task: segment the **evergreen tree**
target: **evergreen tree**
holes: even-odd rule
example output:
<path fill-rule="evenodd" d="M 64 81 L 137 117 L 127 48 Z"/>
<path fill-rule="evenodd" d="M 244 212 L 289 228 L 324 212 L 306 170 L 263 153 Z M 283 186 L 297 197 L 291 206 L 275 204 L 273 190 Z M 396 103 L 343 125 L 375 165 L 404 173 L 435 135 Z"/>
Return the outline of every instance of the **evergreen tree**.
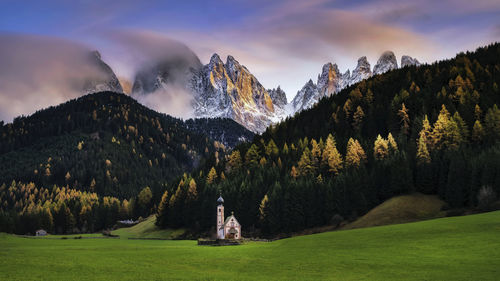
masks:
<path fill-rule="evenodd" d="M 270 139 L 267 145 L 265 151 L 266 149 L 266 154 L 269 156 L 277 156 L 279 151 L 277 146 L 273 140 L 274 139 Z"/>
<path fill-rule="evenodd" d="M 214 167 L 212 167 L 209 172 L 207 176 L 206 181 L 207 184 L 211 184 L 214 183 L 217 178 L 217 172 Z"/>
<path fill-rule="evenodd" d="M 259 163 L 261 157 L 259 151 L 258 147 L 254 144 L 252 144 L 245 155 L 245 160 L 247 165 L 253 166 L 257 166 Z"/>
<path fill-rule="evenodd" d="M 476 120 L 473 127 L 472 134 L 472 141 L 477 144 L 481 143 L 483 139 L 484 133 L 483 128 L 479 120 Z"/>
<path fill-rule="evenodd" d="M 365 114 L 361 106 L 357 106 L 356 110 L 353 117 L 353 128 L 357 131 L 359 131 L 361 127 Z"/>
<path fill-rule="evenodd" d="M 426 163 L 430 163 L 431 161 L 430 153 L 429 152 L 427 146 L 428 140 L 427 142 L 427 137 L 426 133 L 424 129 L 423 128 L 420 132 L 418 141 L 417 146 L 417 152 L 416 156 L 417 160 L 417 163 L 421 164 Z"/>
<path fill-rule="evenodd" d="M 345 162 L 347 167 L 352 167 L 356 168 L 366 161 L 366 154 L 362 147 L 358 141 L 351 138 L 350 138 L 347 145 L 347 149 L 346 158 Z"/>
<path fill-rule="evenodd" d="M 233 150 L 233 151 L 230 155 L 226 165 L 226 171 L 230 172 L 231 171 L 240 169 L 242 165 L 242 161 L 240 151 L 238 150 Z"/>
<path fill-rule="evenodd" d="M 198 196 L 197 187 L 195 180 L 192 177 L 191 180 L 189 182 L 187 194 L 187 199 L 188 201 L 192 201 L 196 200 Z"/>
<path fill-rule="evenodd" d="M 316 170 L 312 159 L 310 158 L 312 157 L 309 148 L 306 147 L 302 154 L 302 155 L 298 163 L 298 169 L 299 173 L 301 176 L 314 175 Z"/>
<path fill-rule="evenodd" d="M 397 143 L 391 133 L 389 133 L 388 136 L 387 140 L 389 149 L 391 153 L 392 152 L 393 153 L 398 151 L 398 147 Z"/>
<path fill-rule="evenodd" d="M 401 108 L 398 112 L 398 116 L 400 117 L 401 131 L 402 134 L 407 135 L 409 134 L 410 123 L 410 119 L 408 114 L 408 110 L 403 102 Z"/>
<path fill-rule="evenodd" d="M 336 147 L 335 141 L 332 135 L 330 133 L 327 138 L 325 148 L 323 152 L 322 159 L 322 164 L 323 166 L 328 168 L 328 171 L 334 173 L 335 175 L 339 175 L 338 174 L 342 168 L 343 162 L 342 156 L 339 152 Z"/>
<path fill-rule="evenodd" d="M 168 219 L 169 199 L 169 195 L 168 191 L 165 191 L 162 196 L 158 209 L 156 217 L 156 225 L 162 227 L 166 227 L 168 224 Z"/>
<path fill-rule="evenodd" d="M 388 141 L 382 138 L 380 134 L 377 137 L 377 138 L 374 143 L 374 158 L 377 160 L 382 160 L 388 157 L 389 153 L 389 148 Z"/>

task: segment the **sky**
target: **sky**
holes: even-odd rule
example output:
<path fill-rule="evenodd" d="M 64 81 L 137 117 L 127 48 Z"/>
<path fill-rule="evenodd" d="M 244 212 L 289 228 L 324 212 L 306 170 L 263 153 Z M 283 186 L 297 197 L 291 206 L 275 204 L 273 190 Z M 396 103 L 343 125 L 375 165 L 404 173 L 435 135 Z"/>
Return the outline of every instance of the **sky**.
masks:
<path fill-rule="evenodd" d="M 48 85 L 46 81 L 56 81 L 75 72 L 75 65 L 63 66 L 74 49 L 97 49 L 119 77 L 131 80 L 140 65 L 169 51 L 168 42 L 175 39 L 193 50 L 203 63 L 207 63 L 214 52 L 222 58 L 231 55 L 248 68 L 266 88 L 274 88 L 280 85 L 290 101 L 310 77 L 315 81 L 323 65 L 328 62 L 336 63 L 342 72 L 355 69 L 358 57 L 366 56 L 373 67 L 381 53 L 387 50 L 394 51 L 399 61 L 402 55 L 409 55 L 427 63 L 453 57 L 458 52 L 470 50 L 500 40 L 500 0 L 422 0 L 418 1 L 396 0 L 345 1 L 341 0 L 255 0 L 251 1 L 235 0 L 155 1 L 65 0 L 25 1 L 0 0 L 0 61 L 9 61 L 0 65 L 0 119 L 9 121 L 13 116 L 31 113 L 40 107 L 56 104 L 77 95 L 59 92 Z M 27 81 L 30 87 L 15 85 Z M 7 81 L 10 86 L 2 86 Z"/>

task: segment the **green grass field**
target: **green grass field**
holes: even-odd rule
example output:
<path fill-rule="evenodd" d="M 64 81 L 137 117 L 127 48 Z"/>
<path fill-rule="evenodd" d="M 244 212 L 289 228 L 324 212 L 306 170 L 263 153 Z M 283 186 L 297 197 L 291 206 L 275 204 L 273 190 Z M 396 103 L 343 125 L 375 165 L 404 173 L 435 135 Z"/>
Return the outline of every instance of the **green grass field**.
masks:
<path fill-rule="evenodd" d="M 122 228 L 112 231 L 112 235 L 118 235 L 122 238 L 153 238 L 170 239 L 174 239 L 185 233 L 185 230 L 181 229 L 174 230 L 168 229 L 159 229 L 155 224 L 156 220 L 156 216 L 152 215 L 142 222 L 132 227 Z"/>
<path fill-rule="evenodd" d="M 195 241 L 163 241 L 115 239 L 28 239 L 0 233 L 0 280 L 106 280 L 217 279 L 248 279 L 267 280 L 271 279 L 294 280 L 298 279 L 313 280 L 323 279 L 340 280 L 500 280 L 500 211 L 482 214 L 460 217 L 444 218 L 413 223 L 331 232 L 285 239 L 269 243 L 254 242 L 239 246 L 216 247 L 197 246 Z"/>

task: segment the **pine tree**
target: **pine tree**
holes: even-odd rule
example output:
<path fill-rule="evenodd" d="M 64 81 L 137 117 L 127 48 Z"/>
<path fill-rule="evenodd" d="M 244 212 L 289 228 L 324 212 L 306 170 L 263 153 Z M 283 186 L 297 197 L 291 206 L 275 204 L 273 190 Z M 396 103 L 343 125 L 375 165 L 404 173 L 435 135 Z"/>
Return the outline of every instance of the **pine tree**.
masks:
<path fill-rule="evenodd" d="M 261 201 L 261 202 L 259 206 L 259 218 L 262 222 L 263 221 L 266 219 L 266 214 L 267 210 L 266 210 L 269 199 L 267 195 L 268 194 L 266 194 Z"/>
<path fill-rule="evenodd" d="M 230 172 L 231 171 L 240 169 L 242 165 L 242 161 L 240 152 L 239 150 L 235 150 L 230 154 L 229 159 L 226 165 L 226 171 Z"/>
<path fill-rule="evenodd" d="M 252 144 L 245 155 L 245 160 L 247 165 L 256 166 L 259 164 L 259 161 L 261 157 L 259 153 L 259 151 L 258 147 L 254 144 Z"/>
<path fill-rule="evenodd" d="M 158 206 L 156 225 L 162 227 L 166 227 L 168 223 L 168 218 L 169 200 L 169 196 L 168 191 L 165 191 L 162 196 L 159 206 Z"/>
<path fill-rule="evenodd" d="M 270 139 L 266 147 L 266 154 L 269 156 L 274 156 L 278 155 L 279 151 L 277 146 L 273 140 L 274 139 Z"/>
<path fill-rule="evenodd" d="M 292 166 L 290 174 L 291 177 L 295 179 L 299 176 L 299 174 L 295 166 Z"/>
<path fill-rule="evenodd" d="M 463 138 L 461 134 L 460 129 L 457 123 L 450 115 L 445 106 L 443 105 L 437 120 L 434 125 L 432 132 L 432 144 L 433 148 L 439 150 L 447 148 L 453 150 L 457 149 L 463 141 Z"/>
<path fill-rule="evenodd" d="M 365 114 L 360 105 L 356 109 L 356 110 L 353 117 L 353 128 L 357 131 L 359 131 L 361 127 Z"/>
<path fill-rule="evenodd" d="M 410 123 L 410 119 L 408 114 L 408 110 L 403 102 L 401 108 L 398 112 L 398 116 L 400 117 L 401 131 L 402 134 L 407 135 L 409 134 Z"/>
<path fill-rule="evenodd" d="M 484 133 L 483 128 L 479 120 L 476 120 L 473 127 L 472 136 L 472 141 L 477 144 L 481 143 L 483 139 L 484 135 Z"/>
<path fill-rule="evenodd" d="M 262 157 L 259 162 L 260 166 L 263 167 L 267 164 L 267 159 L 264 157 Z"/>
<path fill-rule="evenodd" d="M 475 106 L 474 115 L 476 120 L 481 120 L 482 115 L 482 111 L 479 105 L 477 103 Z"/>
<path fill-rule="evenodd" d="M 283 154 L 287 155 L 289 152 L 289 148 L 286 142 L 283 147 Z"/>
<path fill-rule="evenodd" d="M 486 131 L 490 137 L 491 140 L 498 140 L 500 137 L 500 110 L 495 103 L 492 108 L 488 109 L 487 113 L 486 113 L 484 122 L 485 124 Z"/>
<path fill-rule="evenodd" d="M 398 151 L 398 147 L 397 143 L 394 138 L 392 134 L 390 133 L 389 132 L 387 140 L 389 148 L 389 151 L 393 153 Z"/>
<path fill-rule="evenodd" d="M 315 141 L 317 140 L 312 139 L 311 142 L 311 164 L 314 168 L 316 171 L 319 167 L 321 158 L 321 150 L 320 145 Z"/>
<path fill-rule="evenodd" d="M 425 129 L 422 129 L 419 135 L 419 137 L 417 145 L 417 156 L 416 154 L 417 159 L 417 163 L 421 164 L 426 163 L 430 163 L 431 161 L 430 154 L 428 150 L 427 143 L 428 143 L 427 138 L 427 136 L 424 130 Z"/>
<path fill-rule="evenodd" d="M 366 161 L 366 154 L 362 147 L 358 141 L 351 138 L 348 140 L 346 157 L 345 164 L 346 162 L 346 167 L 354 167 L 356 168 Z"/>
<path fill-rule="evenodd" d="M 314 175 L 315 173 L 315 168 L 313 164 L 313 162 L 311 158 L 311 154 L 310 149 L 306 147 L 298 163 L 298 166 L 299 174 L 303 176 L 310 175 Z"/>
<path fill-rule="evenodd" d="M 197 187 L 195 180 L 192 177 L 191 180 L 189 182 L 187 194 L 187 199 L 188 201 L 192 201 L 196 200 L 198 196 Z"/>
<path fill-rule="evenodd" d="M 388 141 L 382 138 L 380 134 L 379 134 L 376 139 L 374 143 L 374 158 L 377 160 L 382 160 L 388 157 L 389 153 L 389 150 Z"/>
<path fill-rule="evenodd" d="M 332 172 L 336 175 L 339 175 L 338 174 L 342 168 L 343 162 L 342 156 L 341 155 L 337 149 L 335 144 L 335 140 L 331 134 L 329 134 L 327 138 L 325 148 L 323 152 L 322 159 L 322 164 L 324 167 L 328 167 L 328 172 Z"/>
<path fill-rule="evenodd" d="M 217 178 L 217 172 L 214 167 L 212 167 L 209 172 L 207 176 L 206 182 L 207 184 L 211 184 L 214 183 L 214 182 Z"/>
<path fill-rule="evenodd" d="M 141 209 L 142 210 L 141 215 L 146 215 L 149 213 L 149 209 L 151 206 L 151 201 L 153 196 L 152 193 L 151 189 L 147 186 L 146 187 L 142 189 L 138 196 L 138 202 Z"/>
<path fill-rule="evenodd" d="M 460 139 L 461 139 L 460 143 L 468 143 L 467 138 L 469 135 L 469 131 L 467 126 L 465 122 L 459 114 L 457 110 L 453 115 L 453 119 L 456 123 L 458 127 L 458 130 L 460 134 Z"/>

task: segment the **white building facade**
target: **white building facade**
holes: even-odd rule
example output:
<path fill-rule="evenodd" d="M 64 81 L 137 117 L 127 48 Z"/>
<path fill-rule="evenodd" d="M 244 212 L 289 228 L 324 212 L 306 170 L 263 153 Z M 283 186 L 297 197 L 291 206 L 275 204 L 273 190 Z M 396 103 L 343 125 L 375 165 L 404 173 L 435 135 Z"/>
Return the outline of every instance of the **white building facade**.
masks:
<path fill-rule="evenodd" d="M 216 227 L 217 235 L 217 239 L 241 239 L 241 226 L 235 217 L 233 212 L 228 218 L 224 219 L 224 208 L 223 204 L 225 200 L 220 196 L 217 201 L 218 205 L 217 206 L 217 223 Z"/>

